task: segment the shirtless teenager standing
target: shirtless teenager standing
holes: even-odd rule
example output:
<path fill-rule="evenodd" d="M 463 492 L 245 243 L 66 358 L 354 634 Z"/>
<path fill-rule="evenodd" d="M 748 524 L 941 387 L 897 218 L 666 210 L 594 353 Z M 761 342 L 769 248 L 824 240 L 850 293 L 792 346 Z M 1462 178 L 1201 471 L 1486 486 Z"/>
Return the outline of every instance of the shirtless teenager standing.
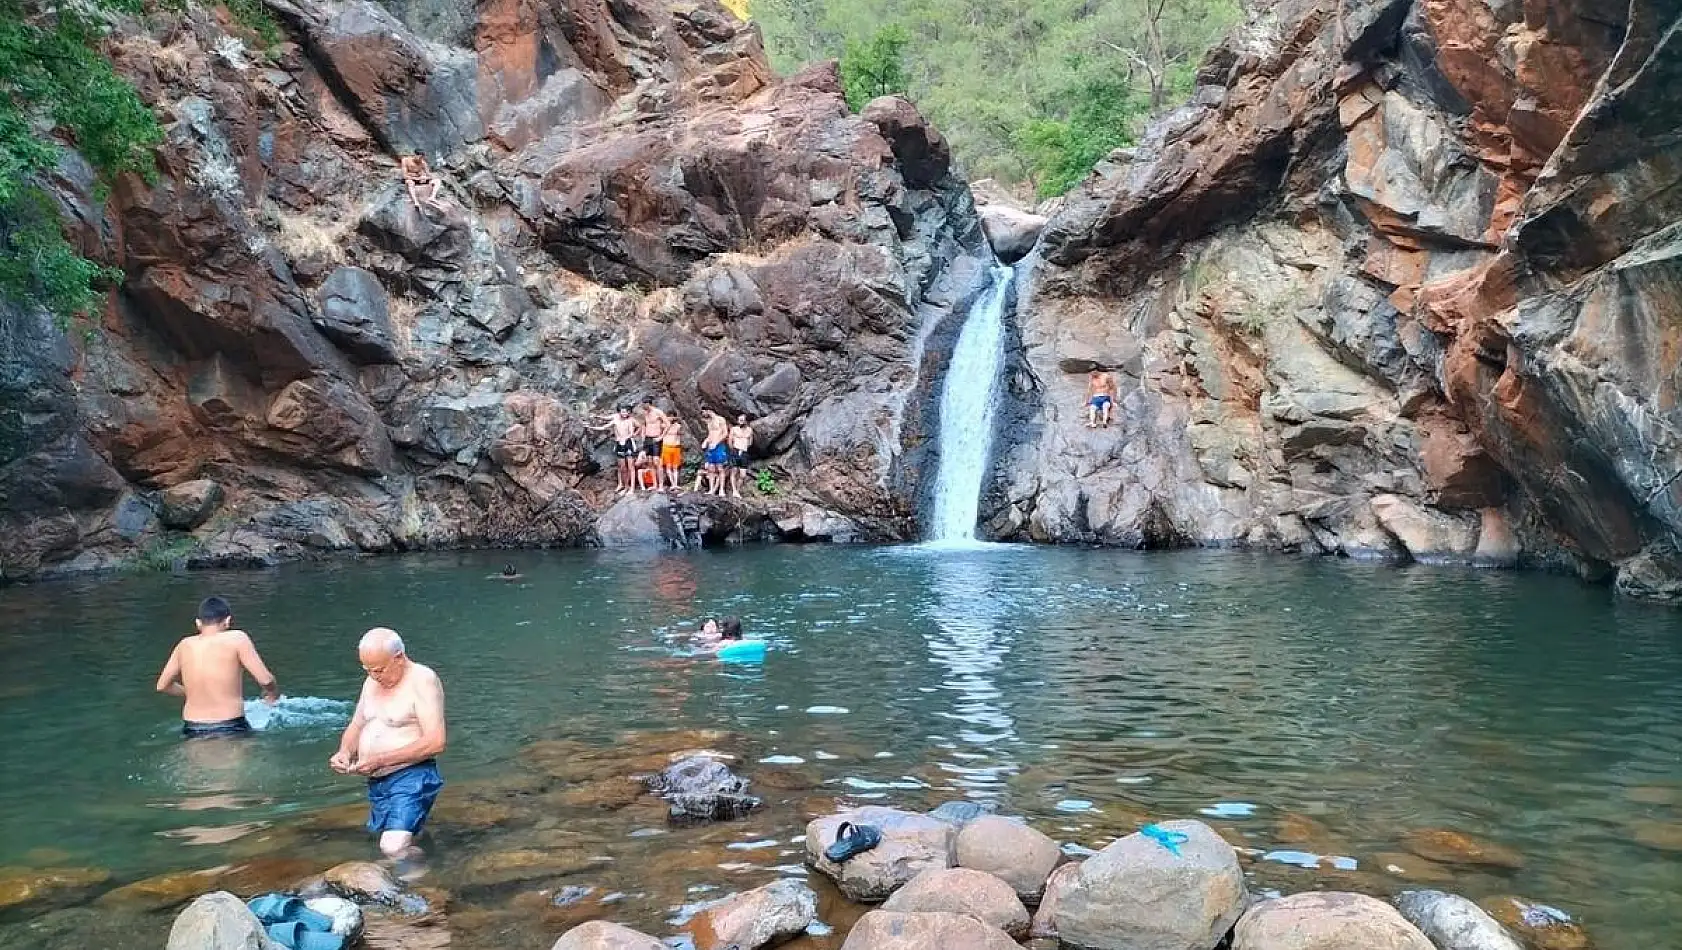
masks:
<path fill-rule="evenodd" d="M 1087 428 L 1109 427 L 1112 406 L 1117 397 L 1117 387 L 1114 374 L 1096 369 L 1089 373 L 1087 392 Z"/>
<path fill-rule="evenodd" d="M 651 470 L 653 474 L 654 490 L 660 490 L 662 480 L 661 455 L 662 447 L 661 440 L 669 420 L 666 413 L 651 403 L 645 403 L 639 408 L 642 436 L 641 451 L 639 455 L 639 468 Z M 639 487 L 644 485 L 640 472 L 638 478 Z"/>
<path fill-rule="evenodd" d="M 725 468 L 728 461 L 728 449 L 727 445 L 728 425 L 723 417 L 708 409 L 704 414 L 707 430 L 703 445 L 703 463 L 699 472 L 694 491 L 702 491 L 703 479 L 707 484 L 707 493 L 722 497 L 724 490 Z"/>
<path fill-rule="evenodd" d="M 618 480 L 617 493 L 636 492 L 636 464 L 639 451 L 638 440 L 642 432 L 640 424 L 627 407 L 621 406 L 614 417 L 604 424 L 588 427 L 593 431 L 611 430 L 613 434 Z"/>
<path fill-rule="evenodd" d="M 747 468 L 747 454 L 754 442 L 754 431 L 748 423 L 747 415 L 737 415 L 736 424 L 728 430 L 728 478 L 733 497 L 741 498 L 741 487 Z"/>
<path fill-rule="evenodd" d="M 280 698 L 279 686 L 244 631 L 232 629 L 232 610 L 223 598 L 214 596 L 202 600 L 195 622 L 197 633 L 178 642 L 157 680 L 156 691 L 184 698 L 182 735 L 189 738 L 248 734 L 252 730 L 245 716 L 241 669 L 249 673 L 263 691 L 263 700 L 271 706 Z"/>
<path fill-rule="evenodd" d="M 412 839 L 419 833 L 444 783 L 434 758 L 446 749 L 443 687 L 435 671 L 408 658 L 400 635 L 388 628 L 372 628 L 362 638 L 357 653 L 367 676 L 352 717 L 329 764 L 335 772 L 368 776 L 369 818 L 365 828 L 380 835 L 379 848 L 393 859 L 419 855 Z"/>
<path fill-rule="evenodd" d="M 680 469 L 682 462 L 683 426 L 681 420 L 674 416 L 669 418 L 661 440 L 660 464 L 663 472 L 662 485 L 674 492 L 681 492 L 680 477 Z"/>

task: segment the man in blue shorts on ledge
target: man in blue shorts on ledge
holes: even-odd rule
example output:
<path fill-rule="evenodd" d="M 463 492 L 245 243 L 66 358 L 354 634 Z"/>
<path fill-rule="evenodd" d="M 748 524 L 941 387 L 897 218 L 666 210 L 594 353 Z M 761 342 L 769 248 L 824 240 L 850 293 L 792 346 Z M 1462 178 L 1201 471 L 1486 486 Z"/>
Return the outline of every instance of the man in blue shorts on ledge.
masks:
<path fill-rule="evenodd" d="M 367 829 L 379 835 L 380 850 L 392 859 L 414 858 L 421 853 L 414 843 L 444 783 L 434 758 L 446 749 L 443 686 L 433 670 L 408 658 L 400 635 L 388 628 L 373 628 L 366 633 L 359 644 L 359 660 L 367 676 L 354 713 L 329 764 L 337 773 L 367 775 L 370 807 Z"/>

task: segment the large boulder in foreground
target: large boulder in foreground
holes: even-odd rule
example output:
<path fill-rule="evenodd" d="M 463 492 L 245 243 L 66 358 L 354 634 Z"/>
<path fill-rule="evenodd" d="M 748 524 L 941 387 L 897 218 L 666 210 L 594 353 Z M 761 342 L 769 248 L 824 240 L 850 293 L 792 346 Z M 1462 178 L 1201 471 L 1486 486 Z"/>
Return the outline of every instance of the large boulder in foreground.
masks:
<path fill-rule="evenodd" d="M 1062 898 L 1079 872 L 1080 866 L 1076 863 L 1069 863 L 1057 868 L 1047 879 L 1043 895 L 1032 919 L 1029 937 L 1037 939 L 1057 939 L 1058 935 L 1055 919 L 1061 905 Z"/>
<path fill-rule="evenodd" d="M 840 950 L 1019 950 L 1018 944 L 1004 933 L 969 916 L 942 912 L 924 913 L 903 913 L 884 910 L 874 910 L 859 918 Z"/>
<path fill-rule="evenodd" d="M 567 932 L 552 945 L 551 950 L 667 950 L 666 946 L 659 940 L 616 923 L 601 921 L 589 921 Z"/>
<path fill-rule="evenodd" d="M 954 862 L 955 829 L 949 824 L 926 815 L 882 806 L 866 806 L 842 814 L 818 818 L 807 825 L 805 839 L 807 863 L 833 880 L 843 895 L 856 902 L 879 903 L 922 871 L 951 867 Z M 838 865 L 823 856 L 823 852 L 835 842 L 838 829 L 844 823 L 872 826 L 882 833 L 882 841 L 879 845 Z"/>
<path fill-rule="evenodd" d="M 1174 849 L 1140 832 L 1119 839 L 1082 863 L 1060 899 L 1052 922 L 1063 945 L 1092 950 L 1213 950 L 1243 911 L 1248 899 L 1243 876 L 1234 849 L 1201 821 L 1180 820 L 1160 823 L 1161 830 L 1186 836 Z"/>
<path fill-rule="evenodd" d="M 1435 890 L 1405 891 L 1392 901 L 1402 917 L 1415 926 L 1440 950 L 1523 950 L 1522 946 L 1503 926 L 1476 904 L 1464 897 Z"/>
<path fill-rule="evenodd" d="M 977 919 L 1017 939 L 1026 938 L 1030 923 L 1028 912 L 1009 884 L 990 874 L 960 867 L 925 871 L 893 893 L 883 905 L 882 910 L 915 913 L 944 912 L 963 914 Z"/>
<path fill-rule="evenodd" d="M 965 824 L 957 834 L 955 859 L 958 866 L 990 874 L 1008 883 L 1025 904 L 1037 904 L 1043 894 L 1047 879 L 1063 858 L 1062 850 L 1051 838 L 1019 821 L 995 815 L 983 815 Z"/>
<path fill-rule="evenodd" d="M 177 916 L 172 926 L 165 950 L 279 950 L 278 945 L 268 937 L 261 923 L 241 899 L 224 890 L 199 896 Z"/>
<path fill-rule="evenodd" d="M 801 934 L 817 919 L 817 895 L 803 880 L 784 879 L 721 900 L 703 909 L 684 926 L 698 950 L 752 950 L 777 944 Z"/>
<path fill-rule="evenodd" d="M 1310 892 L 1262 902 L 1243 915 L 1235 930 L 1233 950 L 1421 950 L 1435 950 L 1429 940 L 1393 908 L 1379 900 L 1364 895 L 1339 892 Z"/>

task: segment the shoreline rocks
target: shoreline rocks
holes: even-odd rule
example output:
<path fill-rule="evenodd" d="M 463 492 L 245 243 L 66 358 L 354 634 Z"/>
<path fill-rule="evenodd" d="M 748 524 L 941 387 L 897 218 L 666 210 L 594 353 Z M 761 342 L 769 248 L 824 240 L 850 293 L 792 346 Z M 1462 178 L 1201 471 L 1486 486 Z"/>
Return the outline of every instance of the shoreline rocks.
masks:
<path fill-rule="evenodd" d="M 754 950 L 775 945 L 801 934 L 817 919 L 818 896 L 804 881 L 785 879 L 729 897 L 704 908 L 682 928 L 693 938 L 696 950 Z"/>
<path fill-rule="evenodd" d="M 1064 945 L 1085 950 L 1212 950 L 1225 937 L 1248 903 L 1248 893 L 1235 850 L 1206 824 L 1192 820 L 1165 821 L 1155 826 L 1168 842 L 1137 832 L 1117 840 L 1080 864 L 1059 896 L 1051 922 Z"/>
<path fill-rule="evenodd" d="M 925 815 L 882 806 L 866 806 L 845 813 L 818 818 L 807 825 L 805 837 L 806 862 L 834 881 L 842 894 L 851 900 L 862 903 L 879 903 L 923 871 L 952 867 L 955 859 L 955 830 L 950 824 Z M 838 830 L 843 823 L 872 826 L 882 833 L 882 841 L 877 846 L 838 865 L 824 857 L 824 850 L 835 842 Z"/>
<path fill-rule="evenodd" d="M 1010 884 L 988 873 L 960 867 L 925 870 L 898 889 L 881 905 L 883 910 L 910 913 L 946 912 L 970 916 L 1019 940 L 1027 937 L 1030 926 L 1030 916 Z"/>
<path fill-rule="evenodd" d="M 841 950 L 1019 950 L 1019 945 L 1006 934 L 970 916 L 941 912 L 919 913 L 902 913 L 879 909 L 871 911 L 858 920 L 841 946 Z"/>
<path fill-rule="evenodd" d="M 1344 892 L 1307 892 L 1260 902 L 1244 914 L 1234 929 L 1233 950 L 1417 950 L 1439 950 L 1394 908 L 1370 896 Z"/>
<path fill-rule="evenodd" d="M 1023 822 L 995 815 L 983 815 L 968 822 L 959 830 L 955 843 L 955 862 L 957 866 L 990 874 L 1008 883 L 1026 906 L 1037 906 L 1045 890 L 1047 879 L 1064 859 L 1061 849 L 1055 841 Z"/>
<path fill-rule="evenodd" d="M 1501 924 L 1470 900 L 1460 896 L 1434 890 L 1405 891 L 1393 900 L 1394 905 L 1404 918 L 1414 925 L 1440 950 L 1525 950 L 1520 944 Z"/>

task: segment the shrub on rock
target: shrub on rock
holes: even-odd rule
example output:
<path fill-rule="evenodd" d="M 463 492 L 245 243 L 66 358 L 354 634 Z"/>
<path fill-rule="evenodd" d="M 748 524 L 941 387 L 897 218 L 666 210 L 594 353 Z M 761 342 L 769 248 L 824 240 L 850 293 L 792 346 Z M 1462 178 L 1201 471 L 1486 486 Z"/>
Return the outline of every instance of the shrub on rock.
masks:
<path fill-rule="evenodd" d="M 868 806 L 841 814 L 819 818 L 808 824 L 805 837 L 807 863 L 835 881 L 842 894 L 854 902 L 879 903 L 922 871 L 951 867 L 954 862 L 954 830 L 951 825 L 927 815 L 879 806 Z M 824 851 L 835 842 L 839 827 L 844 823 L 873 826 L 882 833 L 882 841 L 877 846 L 838 865 L 824 857 Z"/>
<path fill-rule="evenodd" d="M 969 822 L 961 828 L 956 839 L 956 865 L 993 875 L 1010 885 L 1024 904 L 1033 905 L 1040 901 L 1048 877 L 1063 859 L 1062 851 L 1054 840 L 1023 823 L 999 816 L 984 815 Z"/>
<path fill-rule="evenodd" d="M 1245 907 L 1248 895 L 1235 851 L 1208 826 L 1198 821 L 1169 821 L 1158 826 L 1163 832 L 1185 836 L 1171 847 L 1140 832 L 1121 838 L 1080 864 L 1060 898 L 1052 922 L 1063 945 L 1088 950 L 1211 950 L 1221 941 Z"/>
<path fill-rule="evenodd" d="M 946 912 L 971 916 L 1017 939 L 1027 936 L 1031 918 L 1009 883 L 984 872 L 960 867 L 924 871 L 893 893 L 883 905 L 883 910 L 915 913 Z"/>
<path fill-rule="evenodd" d="M 1018 944 L 1004 933 L 966 915 L 939 912 L 927 913 L 905 913 L 874 909 L 858 920 L 840 950 L 1020 950 Z"/>
<path fill-rule="evenodd" d="M 1392 907 L 1370 896 L 1341 892 L 1310 892 L 1262 902 L 1245 913 L 1236 926 L 1232 950 L 1431 950 L 1435 950 L 1429 940 Z"/>

